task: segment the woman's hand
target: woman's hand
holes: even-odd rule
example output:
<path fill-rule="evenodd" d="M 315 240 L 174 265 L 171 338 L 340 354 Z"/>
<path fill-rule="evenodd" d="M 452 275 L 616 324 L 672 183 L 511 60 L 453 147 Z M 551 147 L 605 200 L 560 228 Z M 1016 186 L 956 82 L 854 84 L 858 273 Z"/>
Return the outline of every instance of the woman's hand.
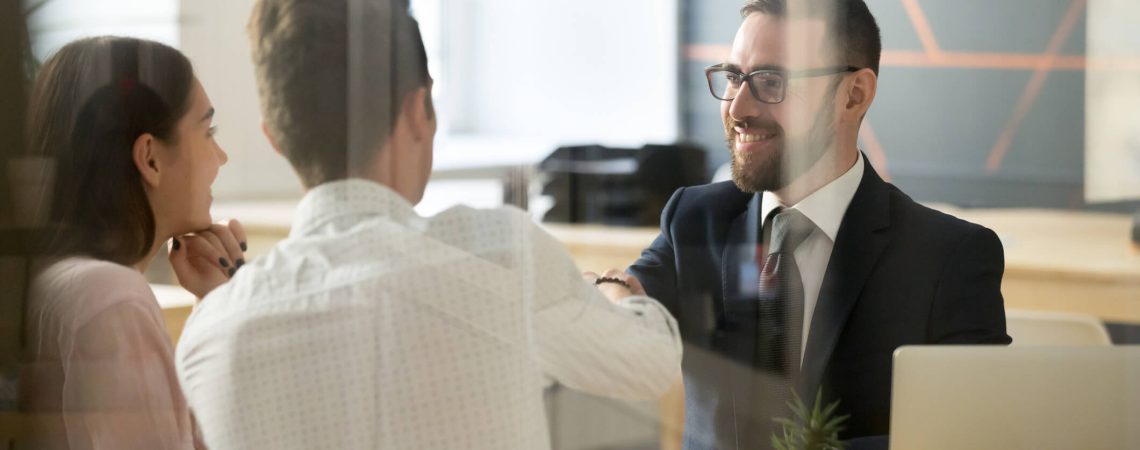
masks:
<path fill-rule="evenodd" d="M 246 235 L 242 226 L 236 219 L 211 225 L 208 229 L 181 236 L 177 236 L 173 239 L 169 249 L 169 260 L 180 285 L 201 299 L 214 289 L 229 280 L 245 263 Z"/>

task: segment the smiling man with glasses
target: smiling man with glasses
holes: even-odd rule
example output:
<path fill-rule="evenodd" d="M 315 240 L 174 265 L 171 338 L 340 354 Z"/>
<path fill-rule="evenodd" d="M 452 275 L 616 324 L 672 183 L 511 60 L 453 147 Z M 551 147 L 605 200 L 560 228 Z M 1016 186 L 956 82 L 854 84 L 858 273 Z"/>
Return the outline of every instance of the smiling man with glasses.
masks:
<path fill-rule="evenodd" d="M 843 440 L 888 435 L 892 354 L 899 346 L 914 344 L 1008 344 L 1000 285 L 1004 268 L 1002 244 L 991 230 L 923 207 L 880 177 L 856 147 L 860 126 L 874 100 L 879 82 L 880 34 L 875 20 L 863 0 L 750 0 L 742 10 L 743 19 L 727 59 L 705 70 L 712 101 L 719 101 L 734 180 L 678 190 L 662 212 L 661 235 L 628 270 L 676 316 L 686 344 L 683 363 L 686 401 L 684 444 L 686 449 L 749 449 L 769 447 L 777 425 L 772 418 L 793 416 L 786 404 L 794 391 L 809 404 L 821 390 L 824 404 L 840 401 L 836 415 L 849 415 L 840 436 Z M 860 441 L 885 448 L 884 438 Z"/>

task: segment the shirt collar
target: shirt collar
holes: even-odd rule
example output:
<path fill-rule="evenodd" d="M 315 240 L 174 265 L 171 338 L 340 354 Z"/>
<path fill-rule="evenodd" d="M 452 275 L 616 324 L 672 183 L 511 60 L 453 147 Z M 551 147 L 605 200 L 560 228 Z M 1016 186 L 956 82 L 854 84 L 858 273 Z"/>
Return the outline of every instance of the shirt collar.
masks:
<path fill-rule="evenodd" d="M 384 216 L 389 219 L 401 223 L 410 223 L 419 217 L 410 203 L 392 189 L 376 182 L 357 178 L 351 178 L 324 183 L 310 190 L 302 199 L 298 205 L 289 237 L 305 235 L 328 222 L 341 217 L 352 216 Z"/>
<path fill-rule="evenodd" d="M 809 195 L 791 208 L 798 210 L 808 218 L 834 242 L 846 211 L 862 179 L 864 171 L 864 166 L 862 153 L 858 151 L 856 163 L 841 176 Z M 788 207 L 780 202 L 774 193 L 765 190 L 762 194 L 760 225 L 776 207 Z"/>

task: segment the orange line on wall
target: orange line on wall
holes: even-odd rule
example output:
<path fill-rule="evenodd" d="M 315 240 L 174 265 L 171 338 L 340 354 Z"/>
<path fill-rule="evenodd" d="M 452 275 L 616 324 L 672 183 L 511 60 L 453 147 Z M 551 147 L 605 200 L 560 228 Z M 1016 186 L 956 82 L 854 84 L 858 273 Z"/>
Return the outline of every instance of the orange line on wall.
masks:
<path fill-rule="evenodd" d="M 683 52 L 685 59 L 692 60 L 697 60 L 711 62 L 720 62 L 727 58 L 731 51 L 731 47 L 727 45 L 703 44 L 691 44 L 685 46 Z"/>
<path fill-rule="evenodd" d="M 936 59 L 941 53 L 931 26 L 917 0 L 902 0 L 902 3 L 927 55 Z"/>
<path fill-rule="evenodd" d="M 941 54 L 937 57 L 933 57 L 922 52 L 910 51 L 897 51 L 884 50 L 881 57 L 881 67 L 935 68 L 982 69 L 1035 70 L 1043 66 L 1051 70 L 1084 70 L 1087 63 L 1085 56 L 1056 56 L 1049 58 L 1044 55 L 1034 54 L 1008 53 L 982 53 L 946 52 Z"/>
<path fill-rule="evenodd" d="M 1017 103 L 1012 116 L 993 147 L 987 160 L 987 171 L 992 174 L 1000 170 L 1002 164 L 1022 123 L 1028 115 L 1045 84 L 1051 70 L 1051 66 L 1081 15 L 1087 0 L 1073 0 L 1068 10 L 1048 44 L 1044 58 L 1036 68 Z"/>
<path fill-rule="evenodd" d="M 868 159 L 878 174 L 886 181 L 891 181 L 886 154 L 869 121 L 865 119 L 860 130 L 859 135 L 862 140 L 867 152 Z"/>

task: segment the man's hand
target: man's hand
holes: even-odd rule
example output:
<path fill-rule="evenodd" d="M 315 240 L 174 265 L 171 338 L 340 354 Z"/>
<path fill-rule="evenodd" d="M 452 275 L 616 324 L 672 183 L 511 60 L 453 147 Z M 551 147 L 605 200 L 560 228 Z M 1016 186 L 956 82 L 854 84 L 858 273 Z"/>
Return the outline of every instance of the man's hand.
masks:
<path fill-rule="evenodd" d="M 171 265 L 180 284 L 200 299 L 217 287 L 229 280 L 245 262 L 246 235 L 242 226 L 236 219 L 212 225 L 206 229 L 189 234 L 175 237 L 172 241 L 168 252 Z"/>
<path fill-rule="evenodd" d="M 605 272 L 601 278 L 610 278 L 620 280 L 629 285 L 628 288 L 619 283 L 613 282 L 604 282 L 597 284 L 599 277 L 595 272 L 583 272 L 583 279 L 591 283 L 595 283 L 597 287 L 611 302 L 616 304 L 626 297 L 637 295 L 645 295 L 645 291 L 638 280 L 634 277 L 624 272 L 617 269 L 610 269 Z"/>

